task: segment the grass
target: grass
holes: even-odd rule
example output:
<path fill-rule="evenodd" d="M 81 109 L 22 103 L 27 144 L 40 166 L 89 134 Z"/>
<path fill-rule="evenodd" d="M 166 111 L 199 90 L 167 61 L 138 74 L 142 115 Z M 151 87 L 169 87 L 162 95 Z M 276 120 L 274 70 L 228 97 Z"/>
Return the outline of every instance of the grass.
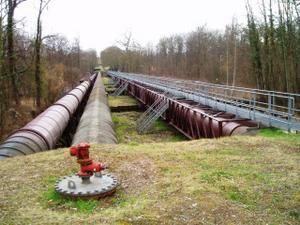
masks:
<path fill-rule="evenodd" d="M 109 105 L 110 107 L 127 106 L 137 105 L 138 103 L 135 99 L 129 96 L 123 95 L 121 96 L 108 96 Z"/>
<path fill-rule="evenodd" d="M 152 224 L 299 224 L 300 200 L 300 163 L 299 147 L 294 143 L 289 141 L 289 138 L 235 136 L 230 138 L 206 139 L 195 141 L 170 142 L 109 145 L 92 145 L 91 156 L 96 160 L 100 159 L 108 165 L 110 169 L 121 181 L 121 185 L 114 196 L 90 202 L 64 200 L 54 192 L 54 183 L 59 177 L 72 174 L 78 169 L 75 160 L 68 155 L 67 149 L 52 151 L 1 161 L 0 170 L 1 181 L 0 186 L 0 224 Z M 159 125 L 160 130 L 165 125 Z"/>
<path fill-rule="evenodd" d="M 112 79 L 109 77 L 102 77 L 103 83 L 104 85 L 108 85 L 112 84 Z"/>
<path fill-rule="evenodd" d="M 103 83 L 106 87 L 106 91 L 109 92 L 114 92 L 115 90 L 116 89 L 112 86 L 113 82 L 111 78 L 109 77 L 102 77 Z"/>
<path fill-rule="evenodd" d="M 124 112 L 120 113 L 112 113 L 112 119 L 115 126 L 116 135 L 119 143 L 127 143 L 131 145 L 136 145 L 141 143 L 162 142 L 173 142 L 186 140 L 186 138 L 180 134 L 163 121 L 159 120 L 155 122 L 152 129 L 148 133 L 140 135 L 137 133 L 136 126 L 136 122 L 142 113 L 140 112 Z"/>
<path fill-rule="evenodd" d="M 55 191 L 54 188 L 50 188 L 47 192 L 44 192 L 41 200 L 46 208 L 50 208 L 55 209 L 59 208 L 62 209 L 73 210 L 80 213 L 85 213 L 89 214 L 93 212 L 97 206 L 99 202 L 100 201 L 92 200 L 87 201 L 83 200 L 69 200 L 64 198 Z"/>
<path fill-rule="evenodd" d="M 50 188 L 46 191 L 42 193 L 40 200 L 41 205 L 45 208 L 49 208 L 54 210 L 57 209 L 66 210 L 89 214 L 93 212 L 98 205 L 100 201 L 92 200 L 87 201 L 83 200 L 72 200 L 63 198 L 62 196 L 55 191 L 54 187 L 55 183 L 59 178 L 60 177 L 53 176 L 49 176 L 44 179 L 44 184 Z"/>
<path fill-rule="evenodd" d="M 264 128 L 259 131 L 259 135 L 265 137 L 273 139 L 278 139 L 288 141 L 293 143 L 300 147 L 300 135 L 298 134 L 289 133 L 279 129 L 275 128 Z"/>

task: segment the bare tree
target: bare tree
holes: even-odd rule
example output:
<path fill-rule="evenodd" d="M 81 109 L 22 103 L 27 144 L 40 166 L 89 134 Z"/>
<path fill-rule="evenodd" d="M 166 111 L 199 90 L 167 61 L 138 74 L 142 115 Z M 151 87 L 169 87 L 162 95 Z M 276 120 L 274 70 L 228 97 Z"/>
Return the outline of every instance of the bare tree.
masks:
<path fill-rule="evenodd" d="M 237 68 L 237 46 L 238 42 L 237 38 L 238 32 L 238 27 L 237 22 L 233 18 L 232 25 L 233 39 L 234 43 L 234 47 L 233 62 L 233 71 L 232 82 L 232 86 L 235 86 L 236 84 Z"/>
<path fill-rule="evenodd" d="M 125 49 L 126 52 L 128 52 L 132 45 L 133 40 L 132 39 L 132 33 L 130 32 L 126 32 L 123 36 L 123 38 L 122 39 L 117 41 L 117 44 L 121 46 L 120 47 Z"/>
<path fill-rule="evenodd" d="M 8 73 L 11 77 L 13 93 L 14 100 L 16 105 L 19 106 L 20 104 L 20 99 L 18 85 L 18 75 L 16 71 L 15 49 L 14 48 L 14 12 L 18 5 L 27 0 L 7 0 L 7 9 L 8 7 L 7 16 L 7 50 L 8 68 Z"/>
<path fill-rule="evenodd" d="M 52 0 L 40 0 L 40 2 L 37 20 L 36 29 L 35 48 L 35 72 L 36 92 L 36 104 L 39 109 L 41 106 L 42 85 L 41 74 L 41 55 L 42 35 L 42 23 L 41 19 L 42 13 L 47 6 L 50 2 Z"/>

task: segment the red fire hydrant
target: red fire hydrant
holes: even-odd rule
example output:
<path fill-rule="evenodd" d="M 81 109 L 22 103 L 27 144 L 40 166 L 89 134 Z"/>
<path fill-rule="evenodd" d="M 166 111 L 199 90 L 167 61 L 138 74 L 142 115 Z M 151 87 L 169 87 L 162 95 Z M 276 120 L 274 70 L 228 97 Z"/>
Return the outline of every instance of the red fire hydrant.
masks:
<path fill-rule="evenodd" d="M 79 163 L 81 168 L 80 167 L 80 171 L 76 174 L 84 180 L 89 180 L 89 179 L 94 173 L 99 172 L 105 169 L 106 167 L 102 164 L 98 162 L 94 162 L 93 160 L 89 158 L 89 151 L 90 145 L 87 143 L 81 143 L 79 144 L 71 147 L 70 150 L 70 155 L 72 156 L 76 156 L 77 158 L 77 163 Z"/>
<path fill-rule="evenodd" d="M 102 164 L 98 162 L 93 161 L 89 156 L 89 151 L 90 145 L 87 143 L 81 143 L 71 147 L 70 150 L 70 156 L 77 156 L 77 163 L 79 163 L 81 168 L 78 173 L 70 176 L 66 176 L 60 179 L 56 182 L 55 187 L 56 192 L 68 198 L 77 199 L 96 199 L 110 195 L 114 193 L 116 189 L 119 184 L 117 180 L 114 175 L 107 172 L 103 173 L 100 172 L 107 168 Z"/>

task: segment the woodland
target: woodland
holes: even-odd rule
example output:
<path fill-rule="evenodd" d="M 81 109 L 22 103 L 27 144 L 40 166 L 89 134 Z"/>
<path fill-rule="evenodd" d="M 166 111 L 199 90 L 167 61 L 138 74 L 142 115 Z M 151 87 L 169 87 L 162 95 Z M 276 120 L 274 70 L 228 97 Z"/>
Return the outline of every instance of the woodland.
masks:
<path fill-rule="evenodd" d="M 8 134 L 13 130 L 20 127 L 30 120 L 77 84 L 81 78 L 98 64 L 97 52 L 93 49 L 85 50 L 80 49 L 80 39 L 70 40 L 60 34 L 43 35 L 43 27 L 42 23 L 43 13 L 51 2 L 51 0 L 39 0 L 39 9 L 35 12 L 37 17 L 35 34 L 29 34 L 21 27 L 21 21 L 15 20 L 15 10 L 20 7 L 27 0 L 1 0 L 0 3 L 0 103 L 0 137 L 4 138 Z"/>

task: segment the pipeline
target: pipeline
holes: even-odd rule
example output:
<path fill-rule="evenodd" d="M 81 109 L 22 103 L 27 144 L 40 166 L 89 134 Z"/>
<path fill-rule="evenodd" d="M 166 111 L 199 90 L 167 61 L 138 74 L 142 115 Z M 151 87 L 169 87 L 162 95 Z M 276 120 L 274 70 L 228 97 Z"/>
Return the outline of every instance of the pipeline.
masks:
<path fill-rule="evenodd" d="M 156 88 L 148 86 L 144 84 L 126 80 L 119 80 L 121 86 L 123 82 L 128 82 L 127 93 L 136 98 L 140 103 L 146 107 L 150 107 L 158 99 L 167 100 L 169 106 L 166 112 L 161 116 L 164 120 L 175 128 L 189 139 L 210 138 L 217 138 L 223 136 L 229 136 L 239 134 L 243 134 L 247 132 L 250 127 L 258 127 L 256 123 L 248 119 L 240 118 L 236 117 L 234 114 L 214 109 L 209 106 L 201 104 L 189 99 L 166 95 L 160 90 Z"/>
<path fill-rule="evenodd" d="M 83 142 L 103 144 L 113 144 L 117 143 L 117 141 L 113 127 L 110 109 L 108 105 L 107 97 L 104 85 L 103 86 L 102 78 L 100 73 L 98 73 L 95 83 L 91 92 L 87 103 L 85 109 L 81 118 L 72 142 L 72 146 Z"/>
<path fill-rule="evenodd" d="M 85 96 L 86 96 L 96 77 L 93 75 L 88 80 L 83 82 L 64 96 L 26 125 L 9 136 L 0 146 L 0 159 L 22 155 L 26 155 L 43 151 L 53 149 L 69 123 L 72 117 L 81 104 Z"/>

